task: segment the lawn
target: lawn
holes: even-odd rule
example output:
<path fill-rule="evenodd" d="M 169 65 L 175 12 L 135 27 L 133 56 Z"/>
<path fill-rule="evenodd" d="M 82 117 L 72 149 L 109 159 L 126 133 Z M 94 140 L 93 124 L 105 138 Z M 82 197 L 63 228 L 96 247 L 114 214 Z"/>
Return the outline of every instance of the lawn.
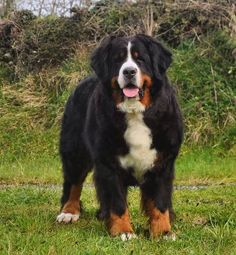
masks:
<path fill-rule="evenodd" d="M 1 190 L 0 195 L 1 203 L 0 207 L 1 213 L 1 222 L 0 229 L 1 233 L 0 248 L 1 254 L 117 254 L 182 254 L 236 254 L 235 237 L 236 237 L 235 204 L 235 186 L 225 186 L 198 190 L 177 190 L 174 195 L 174 202 L 176 210 L 177 218 L 174 225 L 174 230 L 177 235 L 177 241 L 149 240 L 146 234 L 146 220 L 141 214 L 139 208 L 139 194 L 138 189 L 130 188 L 129 197 L 129 202 L 130 210 L 135 230 L 138 236 L 138 239 L 123 243 L 119 238 L 110 238 L 105 230 L 104 226 L 95 219 L 95 212 L 97 207 L 94 189 L 90 187 L 85 187 L 82 197 L 84 204 L 84 212 L 79 222 L 74 224 L 64 225 L 60 225 L 55 222 L 55 217 L 58 212 L 60 191 L 58 188 L 32 187 L 13 187 Z"/>
<path fill-rule="evenodd" d="M 92 185 L 86 185 L 83 191 L 82 196 L 84 211 L 79 222 L 74 224 L 64 225 L 57 224 L 55 219 L 59 209 L 59 202 L 61 191 L 60 185 L 61 180 L 60 165 L 59 159 L 48 156 L 44 156 L 39 159 L 35 158 L 24 158 L 8 163 L 3 159 L 0 168 L 0 213 L 0 230 L 1 234 L 0 245 L 0 254 L 117 254 L 149 254 L 236 254 L 236 205 L 235 201 L 236 193 L 236 185 L 235 158 L 229 155 L 225 155 L 220 151 L 205 149 L 187 150 L 183 148 L 181 155 L 177 162 L 176 169 L 176 182 L 177 188 L 174 193 L 174 205 L 177 215 L 173 229 L 177 235 L 177 241 L 155 240 L 149 240 L 147 233 L 146 219 L 139 210 L 139 189 L 130 187 L 129 194 L 129 206 L 133 224 L 138 238 L 124 243 L 118 238 L 110 238 L 105 229 L 104 225 L 95 218 L 97 206 L 95 191 Z M 91 175 L 86 182 L 91 182 Z"/>
<path fill-rule="evenodd" d="M 235 152 L 225 152 L 221 149 L 203 148 L 189 148 L 186 146 L 182 148 L 181 153 L 176 163 L 176 184 L 213 184 L 236 183 L 236 170 L 235 172 L 236 161 Z M 42 153 L 40 157 L 36 157 L 34 154 L 23 157 L 12 159 L 14 157 L 10 156 L 10 160 L 6 157 L 0 158 L 0 184 L 3 183 L 13 184 L 17 185 L 27 183 L 50 183 L 59 184 L 62 182 L 61 165 L 58 155 L 54 157 L 47 154 Z M 87 182 L 91 182 L 91 178 L 88 178 Z"/>

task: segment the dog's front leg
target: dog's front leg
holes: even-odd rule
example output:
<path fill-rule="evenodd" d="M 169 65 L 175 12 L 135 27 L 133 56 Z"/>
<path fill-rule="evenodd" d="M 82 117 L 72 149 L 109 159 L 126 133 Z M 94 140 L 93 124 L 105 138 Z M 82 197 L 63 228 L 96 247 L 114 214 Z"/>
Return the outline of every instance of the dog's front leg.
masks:
<path fill-rule="evenodd" d="M 133 230 L 131 224 L 127 206 L 126 197 L 126 189 L 123 184 L 119 177 L 118 168 L 118 165 L 116 169 L 116 164 L 103 163 L 99 162 L 100 163 L 96 163 L 94 176 L 97 194 L 101 209 L 100 209 L 105 219 L 108 230 L 111 236 L 116 236 L 120 235 L 123 240 L 128 240 L 134 237 Z"/>
<path fill-rule="evenodd" d="M 171 231 L 171 217 L 173 212 L 172 205 L 172 192 L 174 172 L 174 158 L 162 158 L 161 162 L 157 162 L 155 166 L 145 177 L 145 182 L 141 185 L 142 197 L 142 206 L 144 211 L 149 219 L 149 224 L 150 236 L 154 238 L 163 235 L 170 236 L 173 240 L 174 235 Z"/>

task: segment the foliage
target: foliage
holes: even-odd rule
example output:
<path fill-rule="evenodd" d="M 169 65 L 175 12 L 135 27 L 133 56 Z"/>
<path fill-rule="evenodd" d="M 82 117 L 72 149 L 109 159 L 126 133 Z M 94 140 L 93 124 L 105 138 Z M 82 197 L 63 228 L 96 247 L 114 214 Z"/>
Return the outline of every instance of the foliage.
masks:
<path fill-rule="evenodd" d="M 89 65 L 89 56 L 98 41 L 108 33 L 113 32 L 117 34 L 134 34 L 138 32 L 145 32 L 145 13 L 147 9 L 142 3 L 121 5 L 112 1 L 101 2 L 91 9 L 74 9 L 72 17 L 51 17 L 37 18 L 27 11 L 14 14 L 11 19 L 3 21 L 0 25 L 0 149 L 0 157 L 9 152 L 19 156 L 34 151 L 40 152 L 47 151 L 53 155 L 57 154 L 57 145 L 59 125 L 66 100 L 77 83 L 91 72 Z M 153 33 L 155 37 L 165 40 L 174 53 L 174 62 L 169 70 L 169 76 L 176 89 L 183 112 L 185 124 L 185 138 L 188 145 L 202 145 L 221 146 L 235 152 L 235 139 L 236 135 L 235 120 L 236 113 L 235 108 L 235 78 L 236 74 L 235 63 L 235 36 L 233 26 L 234 18 L 233 13 L 229 12 L 230 4 L 196 1 L 188 5 L 180 1 L 174 5 L 167 1 L 160 5 L 153 1 L 153 18 L 155 22 Z"/>
<path fill-rule="evenodd" d="M 88 52 L 86 49 L 78 48 L 75 55 L 69 61 L 65 61 L 60 68 L 47 70 L 45 69 L 38 73 L 28 75 L 14 84 L 10 84 L 6 80 L 2 78 L 2 85 L 0 84 L 0 157 L 7 160 L 14 160 L 25 155 L 35 156 L 45 152 L 51 155 L 58 155 L 58 129 L 65 103 L 69 95 L 78 82 L 88 74 Z M 0 74 L 4 74 L 5 69 L 0 68 Z"/>
<path fill-rule="evenodd" d="M 225 146 L 229 147 L 233 145 L 235 141 L 232 135 L 232 130 L 236 120 L 235 119 L 236 114 L 235 107 L 235 95 L 236 91 L 235 82 L 236 73 L 235 62 L 232 52 L 236 46 L 235 42 L 231 41 L 225 34 L 219 32 L 201 38 L 199 42 L 185 41 L 174 51 L 175 61 L 173 65 L 170 69 L 170 74 L 172 81 L 176 84 L 185 118 L 186 128 L 186 139 L 190 142 L 199 142 L 207 144 L 210 140 L 215 141 L 215 145 L 223 142 Z M 219 134 L 224 134 L 224 141 L 219 139 Z"/>
<path fill-rule="evenodd" d="M 10 19 L 0 23 L 0 33 L 1 37 L 0 44 L 0 63 L 3 63 L 15 71 L 18 77 L 22 77 L 32 71 L 38 71 L 45 68 L 58 66 L 75 52 L 74 44 L 89 44 L 96 43 L 108 34 L 123 34 L 130 35 L 138 33 L 148 33 L 147 29 L 150 13 L 152 13 L 151 31 L 153 36 L 163 40 L 173 47 L 177 47 L 184 40 L 188 38 L 197 38 L 202 35 L 206 35 L 213 30 L 221 30 L 223 29 L 235 37 L 236 19 L 233 11 L 235 7 L 231 1 L 223 2 L 219 0 L 215 1 L 210 0 L 206 2 L 202 0 L 194 1 L 187 5 L 185 0 L 159 2 L 157 1 L 139 1 L 136 3 L 122 3 L 108 0 L 98 2 L 91 8 L 72 8 L 72 17 L 62 17 L 50 16 L 42 18 L 36 18 L 31 12 L 27 11 L 15 12 Z"/>
<path fill-rule="evenodd" d="M 57 66 L 69 56 L 74 51 L 73 46 L 74 42 L 79 39 L 80 33 L 80 27 L 76 24 L 70 19 L 66 18 L 50 17 L 34 20 L 28 28 L 22 32 L 20 40 L 16 44 L 15 46 L 18 53 L 17 62 L 17 72 L 21 74 L 40 70 L 44 67 L 53 66 Z"/>
<path fill-rule="evenodd" d="M 14 24 L 23 29 L 25 29 L 32 21 L 36 19 L 36 16 L 29 10 L 22 10 L 20 11 L 16 11 L 11 14 L 9 18 L 10 20 L 14 22 Z"/>

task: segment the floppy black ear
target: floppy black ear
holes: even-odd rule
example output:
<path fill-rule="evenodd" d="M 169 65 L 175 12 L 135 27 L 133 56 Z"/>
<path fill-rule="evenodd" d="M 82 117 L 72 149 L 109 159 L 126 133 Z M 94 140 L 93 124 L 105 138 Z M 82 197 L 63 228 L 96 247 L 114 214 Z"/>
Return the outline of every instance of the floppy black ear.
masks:
<path fill-rule="evenodd" d="M 109 53 L 111 46 L 111 42 L 114 38 L 114 36 L 110 36 L 110 37 L 105 38 L 101 43 L 99 47 L 95 49 L 92 55 L 91 60 L 91 65 L 96 74 L 101 81 L 107 81 L 109 72 L 109 65 L 108 63 Z"/>
<path fill-rule="evenodd" d="M 172 61 L 172 53 L 167 49 L 159 42 L 155 39 L 149 36 L 142 34 L 136 35 L 138 36 L 136 37 L 143 42 L 145 46 L 148 50 L 150 55 L 153 67 L 154 73 L 157 79 L 161 79 L 162 74 L 164 74 L 170 65 Z"/>

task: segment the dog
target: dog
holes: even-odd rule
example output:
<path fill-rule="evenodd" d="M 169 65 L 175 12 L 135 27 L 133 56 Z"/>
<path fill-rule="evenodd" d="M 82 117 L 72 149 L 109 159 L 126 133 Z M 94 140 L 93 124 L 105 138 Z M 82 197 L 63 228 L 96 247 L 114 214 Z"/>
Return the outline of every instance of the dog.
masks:
<path fill-rule="evenodd" d="M 154 238 L 171 233 L 171 220 L 174 213 L 172 206 L 172 194 L 174 174 L 174 164 L 183 139 L 183 124 L 180 109 L 177 102 L 174 89 L 169 83 L 166 72 L 172 61 L 172 53 L 158 41 L 147 35 L 139 34 L 133 37 L 127 37 L 111 36 L 103 40 L 101 44 L 93 53 L 91 59 L 91 65 L 95 74 L 81 81 L 67 101 L 62 122 L 60 138 L 60 153 L 62 161 L 64 177 L 61 212 L 57 217 L 57 221 L 65 223 L 79 221 L 81 209 L 80 197 L 84 180 L 90 170 L 94 168 L 94 179 L 97 196 L 100 206 L 97 217 L 105 221 L 110 236 L 120 236 L 122 240 L 128 240 L 135 237 L 128 210 L 127 201 L 127 188 L 131 185 L 139 185 L 141 192 L 141 204 L 144 212 L 148 218 L 150 236 Z"/>

